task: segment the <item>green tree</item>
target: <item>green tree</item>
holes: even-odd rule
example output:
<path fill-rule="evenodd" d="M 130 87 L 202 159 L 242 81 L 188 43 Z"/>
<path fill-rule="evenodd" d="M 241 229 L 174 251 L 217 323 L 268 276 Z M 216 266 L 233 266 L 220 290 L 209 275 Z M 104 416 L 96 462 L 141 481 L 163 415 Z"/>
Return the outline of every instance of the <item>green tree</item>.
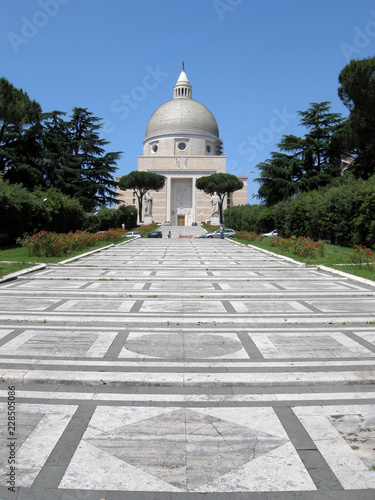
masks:
<path fill-rule="evenodd" d="M 40 169 L 43 173 L 43 187 L 49 187 L 53 186 L 64 192 L 68 191 L 71 183 L 69 179 L 76 178 L 74 170 L 70 171 L 65 158 L 69 150 L 69 141 L 67 131 L 68 123 L 64 120 L 65 112 L 55 111 L 44 113 L 42 117 L 41 154 L 39 160 Z"/>
<path fill-rule="evenodd" d="M 329 101 L 325 101 L 320 103 L 311 103 L 309 108 L 305 111 L 297 111 L 301 118 L 300 125 L 306 128 L 308 132 L 305 136 L 303 141 L 301 141 L 303 163 L 302 161 L 303 174 L 301 180 L 301 191 L 310 191 L 319 187 L 327 185 L 333 177 L 339 176 L 340 172 L 340 163 L 341 157 L 340 152 L 336 147 L 336 143 L 333 138 L 343 120 L 341 114 L 330 112 L 331 107 Z"/>
<path fill-rule="evenodd" d="M 163 176 L 152 172 L 142 171 L 133 171 L 128 174 L 121 177 L 118 184 L 120 189 L 124 190 L 128 190 L 130 189 L 134 191 L 137 197 L 138 201 L 138 205 L 139 221 L 142 221 L 143 209 L 143 197 L 146 192 L 150 190 L 155 191 L 160 191 L 164 187 L 166 178 Z"/>
<path fill-rule="evenodd" d="M 23 184 L 29 188 L 33 187 L 41 182 L 42 176 L 35 158 L 38 156 L 39 148 L 38 138 L 40 130 L 41 106 L 34 100 L 30 100 L 26 92 L 21 89 L 17 89 L 5 78 L 0 78 L 0 170 L 4 175 L 4 179 Z"/>
<path fill-rule="evenodd" d="M 32 234 L 39 230 L 43 230 L 59 232 L 68 232 L 71 230 L 81 229 L 84 217 L 84 211 L 78 201 L 63 194 L 58 190 L 54 188 L 50 188 L 45 191 L 38 189 L 31 191 L 26 188 L 21 184 L 17 184 L 6 181 L 0 175 L 0 201 L 1 211 L 0 230 L 1 236 L 5 241 L 12 242 L 18 237 L 27 232 Z"/>
<path fill-rule="evenodd" d="M 341 114 L 330 112 L 330 103 L 326 101 L 321 103 L 311 103 L 307 110 L 298 112 L 301 117 L 300 124 L 308 130 L 304 137 L 298 137 L 294 135 L 284 135 L 277 146 L 280 151 L 271 153 L 271 158 L 261 163 L 257 167 L 260 171 L 260 177 L 256 180 L 260 185 L 258 192 L 258 196 L 267 206 L 271 206 L 281 201 L 292 197 L 301 192 L 310 191 L 330 183 L 332 179 L 340 175 L 340 142 L 336 135 L 342 123 Z"/>
<path fill-rule="evenodd" d="M 243 188 L 243 182 L 236 177 L 235 175 L 226 173 L 218 173 L 208 176 L 204 176 L 197 179 L 196 184 L 197 189 L 203 190 L 207 194 L 213 195 L 216 192 L 220 199 L 220 221 L 223 221 L 223 209 L 222 209 L 224 198 L 230 194 L 234 192 Z"/>
<path fill-rule="evenodd" d="M 340 73 L 339 78 L 340 87 L 338 89 L 338 95 L 350 112 L 347 122 L 346 133 L 345 137 L 348 148 L 357 156 L 354 165 L 354 174 L 358 177 L 366 179 L 375 173 L 375 57 L 359 60 L 353 60 L 347 65 L 343 69 Z"/>
<path fill-rule="evenodd" d="M 259 178 L 255 180 L 260 183 L 257 197 L 264 200 L 267 206 L 271 206 L 283 199 L 287 199 L 295 195 L 298 191 L 298 184 L 302 172 L 300 159 L 295 155 L 278 152 L 271 152 L 271 158 L 259 164 L 258 167 L 261 173 Z M 282 141 L 278 146 L 282 149 Z M 289 139 L 293 136 L 288 136 Z"/>
<path fill-rule="evenodd" d="M 114 228 L 120 228 L 124 224 L 127 229 L 135 227 L 137 222 L 137 209 L 131 205 L 121 205 L 118 209 L 103 207 L 93 213 L 86 213 L 84 224 L 84 229 L 91 232 L 104 231 Z"/>
<path fill-rule="evenodd" d="M 273 208 L 267 207 L 263 205 L 248 204 L 246 205 L 239 205 L 230 207 L 225 210 L 224 213 L 225 224 L 236 231 L 246 231 L 258 234 L 270 231 L 276 228 L 273 216 Z"/>
<path fill-rule="evenodd" d="M 63 186 L 59 186 L 67 194 L 77 198 L 87 212 L 100 206 L 117 202 L 115 188 L 117 184 L 114 177 L 115 171 L 117 170 L 116 163 L 121 156 L 121 152 L 110 152 L 106 153 L 104 148 L 109 142 L 100 137 L 101 119 L 96 117 L 85 108 L 74 108 L 72 116 L 66 127 L 66 132 L 68 139 L 68 151 L 64 155 L 63 168 L 61 174 L 63 181 Z"/>

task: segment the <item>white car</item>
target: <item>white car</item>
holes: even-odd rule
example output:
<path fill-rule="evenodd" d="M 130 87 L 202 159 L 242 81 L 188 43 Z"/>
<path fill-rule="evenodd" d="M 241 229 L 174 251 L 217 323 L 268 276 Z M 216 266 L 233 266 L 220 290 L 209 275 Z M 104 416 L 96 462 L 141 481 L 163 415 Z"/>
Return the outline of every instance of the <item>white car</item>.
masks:
<path fill-rule="evenodd" d="M 125 237 L 129 237 L 140 238 L 142 237 L 141 233 L 140 233 L 136 231 L 130 231 L 125 234 Z"/>
<path fill-rule="evenodd" d="M 264 233 L 260 236 L 267 237 L 277 237 L 278 235 L 278 231 L 276 230 L 274 230 L 268 233 Z"/>
<path fill-rule="evenodd" d="M 222 231 L 219 229 L 212 233 L 207 233 L 207 238 L 221 238 L 222 236 Z M 235 231 L 232 229 L 225 228 L 223 232 L 223 237 L 231 237 L 235 236 Z"/>

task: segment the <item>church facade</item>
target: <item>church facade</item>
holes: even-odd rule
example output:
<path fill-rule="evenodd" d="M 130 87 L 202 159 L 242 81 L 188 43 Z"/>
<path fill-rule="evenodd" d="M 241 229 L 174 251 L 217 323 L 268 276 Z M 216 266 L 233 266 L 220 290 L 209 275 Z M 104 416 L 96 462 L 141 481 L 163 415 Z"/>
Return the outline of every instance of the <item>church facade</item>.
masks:
<path fill-rule="evenodd" d="M 166 180 L 164 188 L 158 192 L 151 191 L 148 195 L 149 199 L 145 216 L 156 222 L 170 221 L 171 225 L 190 225 L 194 222 L 200 222 L 211 219 L 212 211 L 211 197 L 195 187 L 196 180 L 200 177 L 220 173 L 226 173 L 226 157 L 223 153 L 223 144 L 219 136 L 218 125 L 212 113 L 202 104 L 192 98 L 192 88 L 183 67 L 173 91 L 173 98 L 158 107 L 149 120 L 143 143 L 143 154 L 138 157 L 138 170 L 152 172 L 165 176 Z M 227 207 L 247 203 L 247 177 L 238 177 L 244 184 L 243 189 L 232 193 L 229 199 L 225 198 L 223 210 Z M 131 190 L 122 191 L 118 189 L 117 196 L 122 203 L 135 205 L 138 209 L 137 197 Z"/>

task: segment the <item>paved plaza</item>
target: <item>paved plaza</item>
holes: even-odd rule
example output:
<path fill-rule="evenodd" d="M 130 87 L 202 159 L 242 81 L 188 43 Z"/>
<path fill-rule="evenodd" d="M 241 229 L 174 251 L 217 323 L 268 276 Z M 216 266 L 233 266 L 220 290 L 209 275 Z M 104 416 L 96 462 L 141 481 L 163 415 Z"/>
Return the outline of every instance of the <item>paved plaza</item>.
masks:
<path fill-rule="evenodd" d="M 325 269 L 309 266 L 228 240 L 179 237 L 202 232 L 201 228 L 166 227 L 162 239 L 135 239 L 76 259 L 45 267 L 0 283 L 1 432 L 0 471 L 0 500 L 30 500 L 316 500 L 320 499 L 375 500 L 375 283 Z M 15 426 L 9 417 L 15 411 Z"/>

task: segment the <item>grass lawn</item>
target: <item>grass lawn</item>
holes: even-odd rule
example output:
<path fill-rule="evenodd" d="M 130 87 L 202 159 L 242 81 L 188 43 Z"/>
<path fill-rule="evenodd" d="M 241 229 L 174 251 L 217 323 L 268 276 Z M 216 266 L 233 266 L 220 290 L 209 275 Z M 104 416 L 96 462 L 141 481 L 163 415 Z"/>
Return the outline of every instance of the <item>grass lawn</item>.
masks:
<path fill-rule="evenodd" d="M 232 238 L 241 243 L 250 244 L 269 251 L 292 258 L 297 261 L 303 262 L 308 265 L 323 265 L 329 267 L 351 274 L 375 281 L 375 266 L 363 265 L 356 265 L 350 264 L 348 257 L 348 253 L 354 253 L 353 249 L 330 244 L 326 244 L 324 256 L 315 258 L 307 257 L 306 258 L 297 256 L 282 250 L 277 247 L 271 246 L 271 238 L 264 238 L 260 240 L 251 242 L 245 241 L 236 238 Z"/>
<path fill-rule="evenodd" d="M 118 239 L 112 237 L 110 240 L 104 241 L 97 241 L 90 246 L 83 249 L 69 252 L 61 256 L 53 257 L 44 257 L 31 255 L 26 247 L 19 245 L 0 246 L 0 279 L 6 275 L 40 264 L 56 264 L 60 262 L 112 244 L 118 244 L 127 240 L 122 238 Z M 146 226 L 138 227 L 128 230 L 131 231 L 136 230 L 141 232 L 144 237 L 158 226 L 153 222 L 152 224 Z"/>
<path fill-rule="evenodd" d="M 94 245 L 84 250 L 81 250 L 69 253 L 63 256 L 53 257 L 40 257 L 29 255 L 27 248 L 21 246 L 15 245 L 0 247 L 0 278 L 6 275 L 43 263 L 50 264 L 54 264 L 72 257 L 112 244 L 112 242 L 98 242 Z M 116 242 L 118 243 L 123 242 L 122 241 Z"/>

